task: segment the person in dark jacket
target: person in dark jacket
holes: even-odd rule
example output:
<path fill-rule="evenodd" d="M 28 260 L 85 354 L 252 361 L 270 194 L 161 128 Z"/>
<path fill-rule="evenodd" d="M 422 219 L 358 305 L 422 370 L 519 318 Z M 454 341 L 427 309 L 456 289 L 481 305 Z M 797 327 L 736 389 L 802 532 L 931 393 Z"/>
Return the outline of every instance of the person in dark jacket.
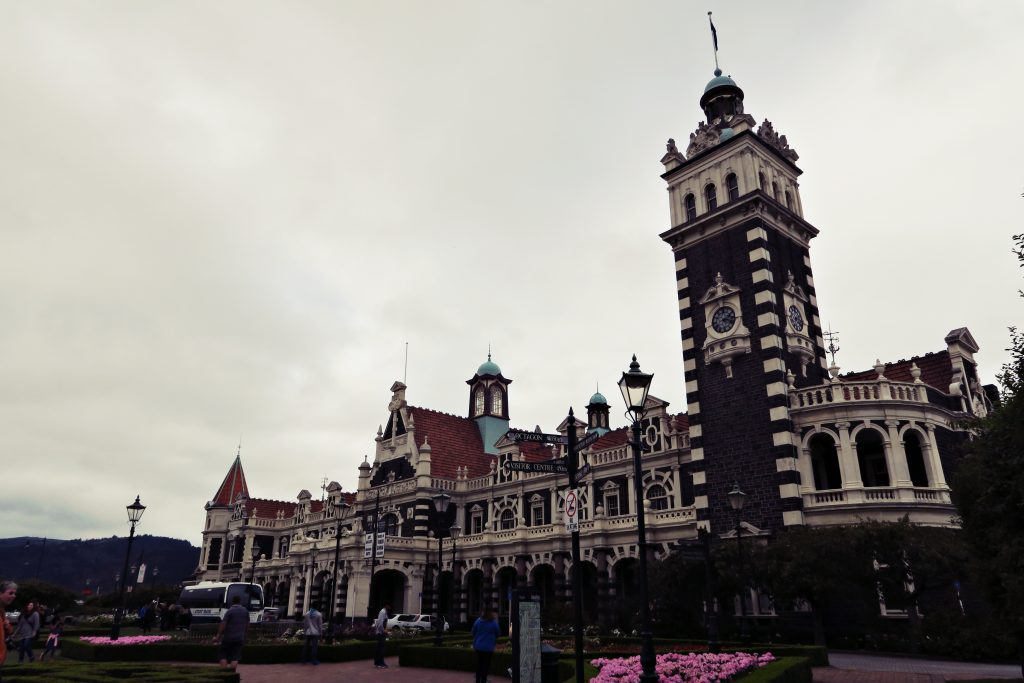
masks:
<path fill-rule="evenodd" d="M 472 627 L 473 647 L 477 655 L 477 665 L 475 683 L 487 683 L 487 678 L 493 653 L 496 648 L 496 642 L 500 632 L 498 622 L 493 610 L 486 608 L 481 615 L 474 623 Z"/>
<path fill-rule="evenodd" d="M 13 640 L 18 645 L 19 659 L 19 664 L 26 658 L 32 663 L 35 659 L 32 649 L 32 644 L 39 630 L 41 621 L 39 613 L 34 602 L 28 602 L 19 619 L 13 635 Z"/>

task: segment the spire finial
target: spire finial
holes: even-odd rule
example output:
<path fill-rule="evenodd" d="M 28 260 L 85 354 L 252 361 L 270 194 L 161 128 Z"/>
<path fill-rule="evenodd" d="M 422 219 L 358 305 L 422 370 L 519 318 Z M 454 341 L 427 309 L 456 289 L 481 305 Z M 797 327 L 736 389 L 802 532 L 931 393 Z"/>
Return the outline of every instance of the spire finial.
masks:
<path fill-rule="evenodd" d="M 236 459 L 240 460 L 241 439 L 241 437 L 240 436 L 237 452 L 236 455 Z"/>
<path fill-rule="evenodd" d="M 487 357 L 489 363 L 491 360 L 491 345 L 489 342 L 488 347 L 488 355 Z"/>

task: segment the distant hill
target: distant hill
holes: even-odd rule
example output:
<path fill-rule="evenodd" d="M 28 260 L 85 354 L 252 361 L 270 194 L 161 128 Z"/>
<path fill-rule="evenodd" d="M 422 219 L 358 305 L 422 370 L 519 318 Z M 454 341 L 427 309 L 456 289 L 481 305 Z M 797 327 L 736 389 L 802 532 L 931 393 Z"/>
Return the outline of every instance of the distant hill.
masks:
<path fill-rule="evenodd" d="M 128 538 L 115 536 L 110 538 L 65 540 L 28 537 L 0 539 L 0 579 L 28 580 L 37 579 L 53 583 L 80 594 L 86 589 L 96 592 L 107 593 L 114 589 L 115 576 L 122 573 Z M 183 540 L 139 534 L 133 541 L 130 564 L 137 566 L 142 562 L 147 566 L 143 582 L 148 586 L 153 579 L 153 568 L 159 570 L 156 579 L 159 584 L 177 584 L 189 577 L 198 565 L 200 549 Z"/>

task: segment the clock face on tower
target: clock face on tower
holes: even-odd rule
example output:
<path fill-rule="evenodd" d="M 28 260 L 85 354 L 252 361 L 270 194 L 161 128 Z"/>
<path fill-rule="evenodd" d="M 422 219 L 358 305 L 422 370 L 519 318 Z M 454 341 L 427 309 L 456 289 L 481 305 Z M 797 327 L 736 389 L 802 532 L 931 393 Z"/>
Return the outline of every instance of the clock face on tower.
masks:
<path fill-rule="evenodd" d="M 735 323 L 736 319 L 736 312 L 730 307 L 724 306 L 715 311 L 712 318 L 712 328 L 719 333 L 724 333 L 729 331 Z"/>
<path fill-rule="evenodd" d="M 804 325 L 804 321 L 799 310 L 795 305 L 791 305 L 788 310 L 789 319 L 792 326 L 795 331 L 798 332 L 802 331 Z"/>

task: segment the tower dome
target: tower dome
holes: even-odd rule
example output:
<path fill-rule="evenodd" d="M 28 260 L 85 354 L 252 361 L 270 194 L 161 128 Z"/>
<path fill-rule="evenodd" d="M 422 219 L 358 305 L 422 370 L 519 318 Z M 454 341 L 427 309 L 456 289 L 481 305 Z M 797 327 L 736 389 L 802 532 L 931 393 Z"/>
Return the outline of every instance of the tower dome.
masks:
<path fill-rule="evenodd" d="M 595 392 L 591 397 L 589 401 L 590 405 L 596 405 L 600 404 L 607 405 L 607 400 L 604 395 L 599 392 Z"/>
<path fill-rule="evenodd" d="M 730 76 L 724 76 L 719 68 L 714 71 L 715 77 L 709 81 L 700 100 L 700 105 L 706 114 L 708 123 L 713 123 L 725 116 L 733 116 L 743 114 L 743 102 L 744 94 L 742 90 Z"/>
<path fill-rule="evenodd" d="M 478 367 L 476 374 L 479 376 L 493 375 L 494 376 L 501 374 L 501 370 L 499 366 L 491 360 L 491 355 L 488 353 L 488 359 Z"/>

